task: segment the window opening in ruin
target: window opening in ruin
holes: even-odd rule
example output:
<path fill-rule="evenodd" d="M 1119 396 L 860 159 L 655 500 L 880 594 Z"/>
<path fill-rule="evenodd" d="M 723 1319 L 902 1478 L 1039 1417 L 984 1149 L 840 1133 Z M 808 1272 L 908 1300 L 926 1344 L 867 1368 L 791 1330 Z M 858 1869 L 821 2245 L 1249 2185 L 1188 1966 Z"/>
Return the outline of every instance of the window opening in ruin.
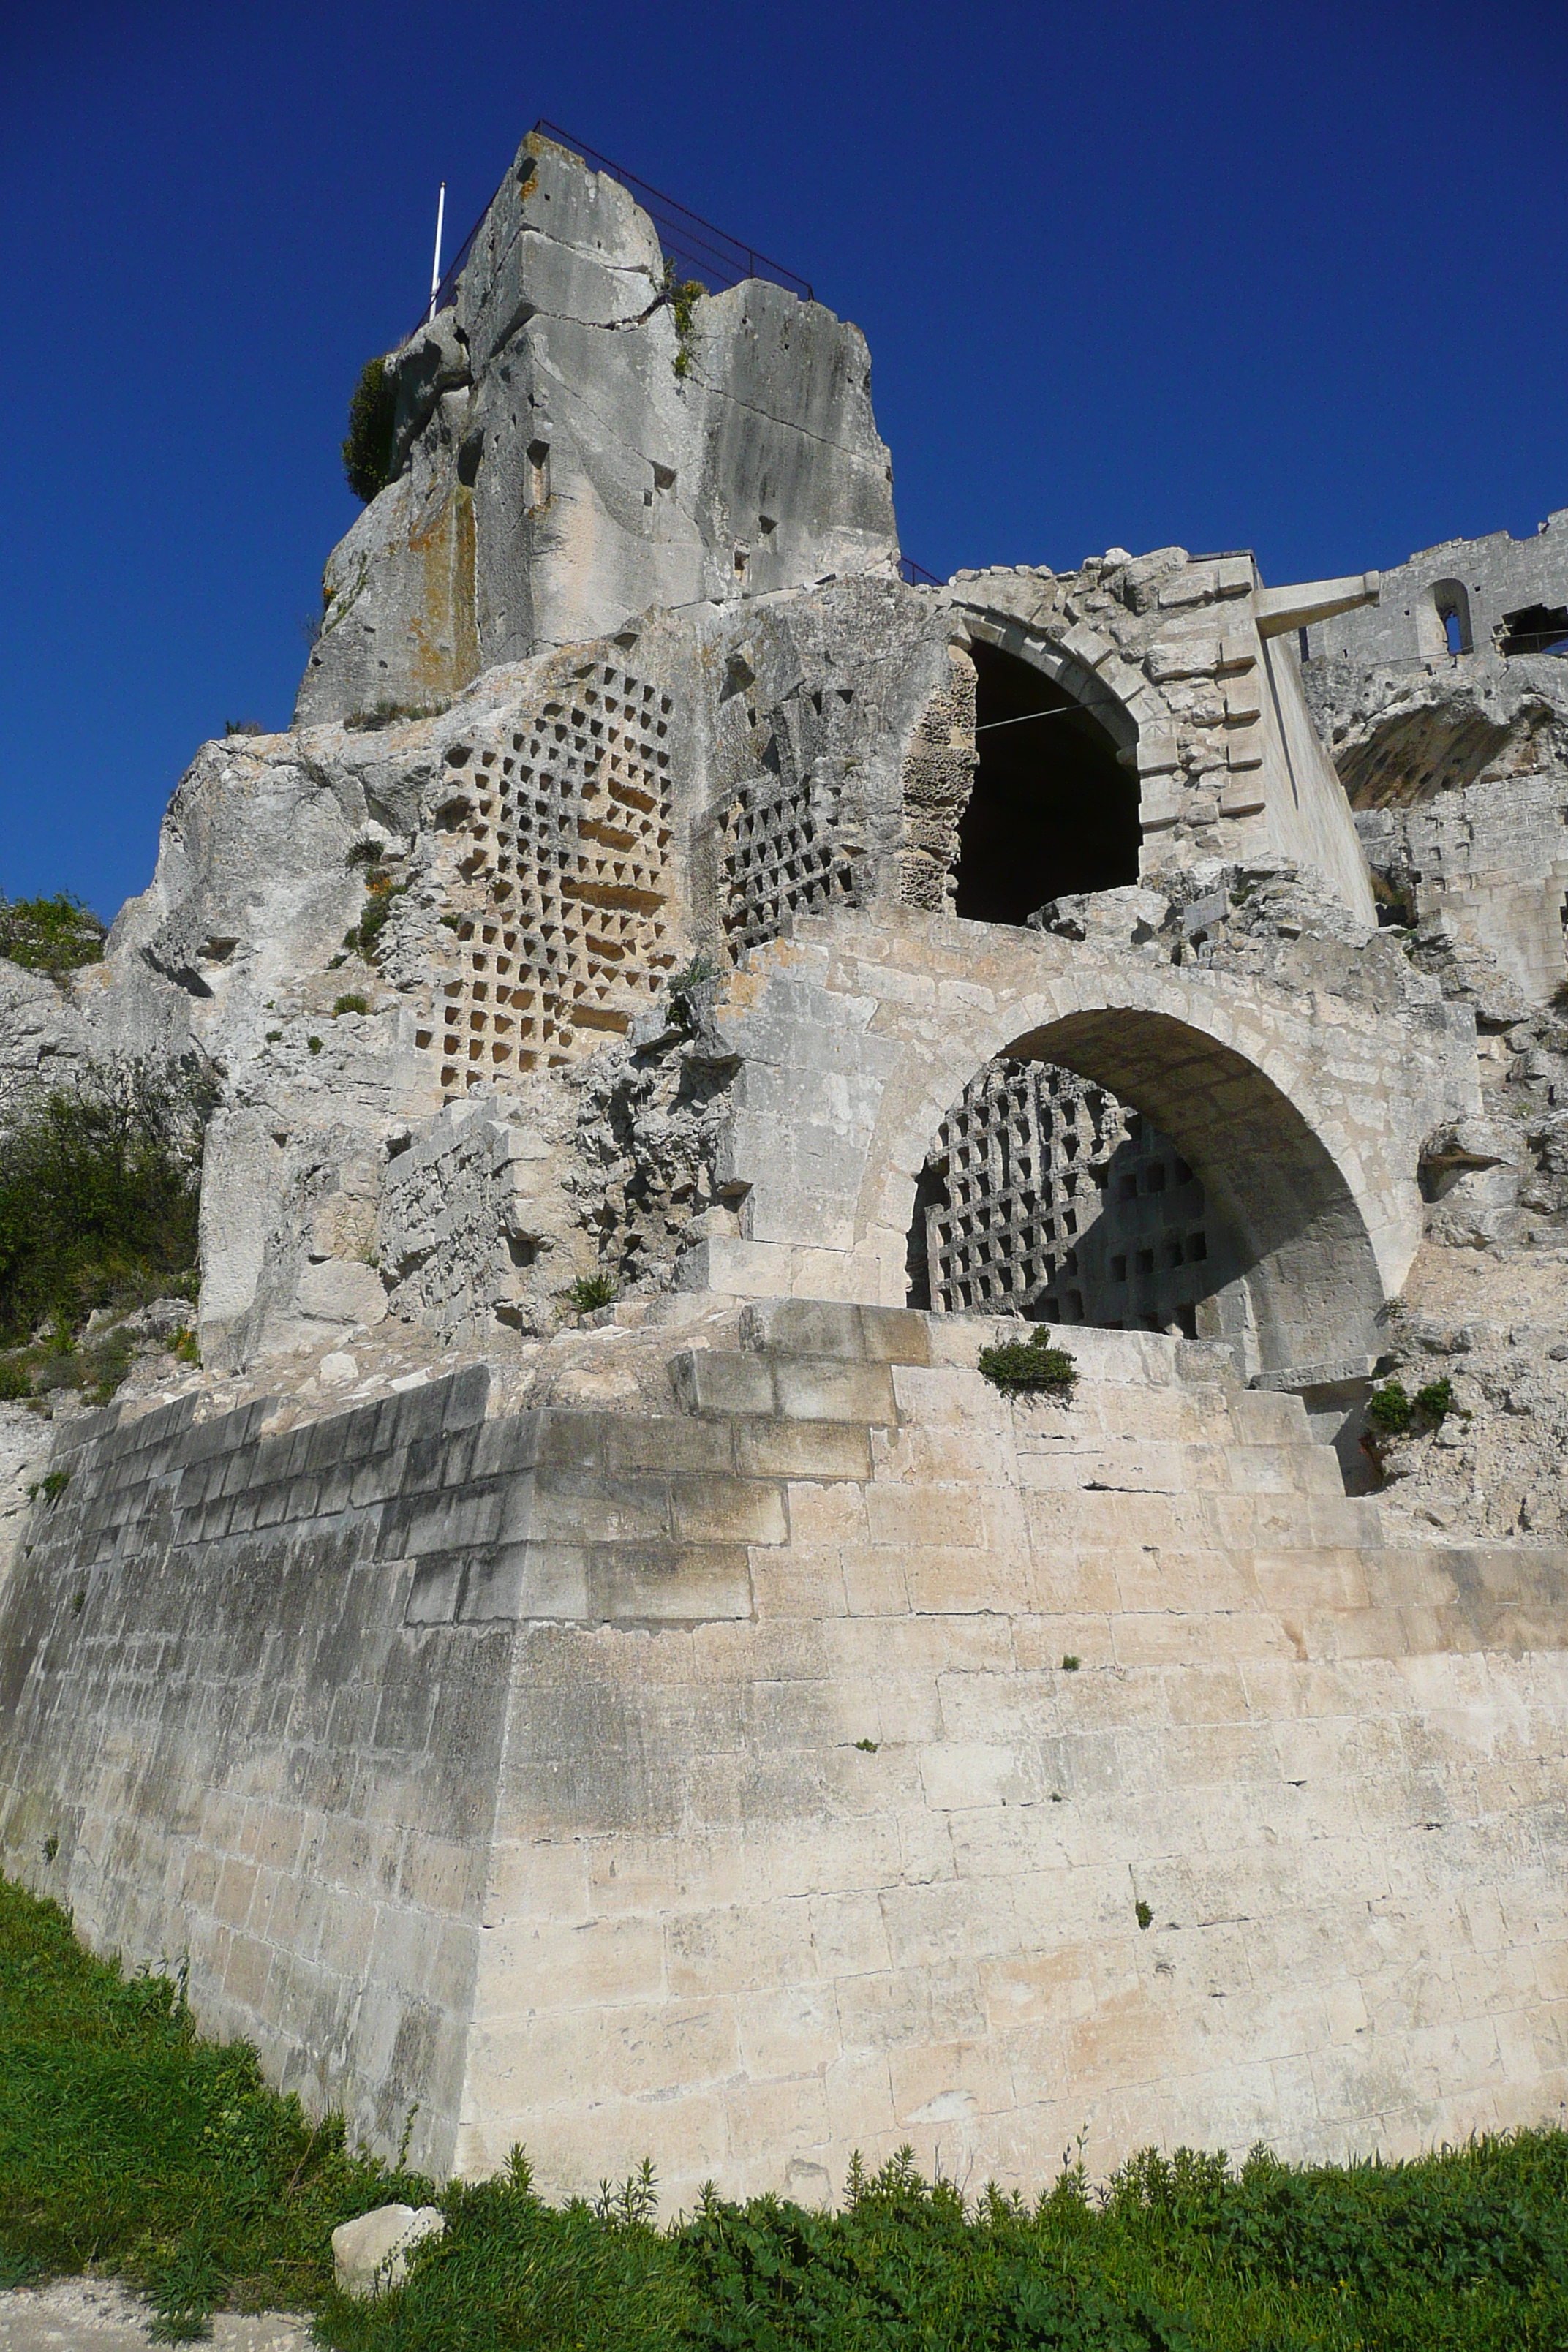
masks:
<path fill-rule="evenodd" d="M 955 911 L 973 920 L 1019 924 L 1052 898 L 1137 883 L 1140 840 L 1137 782 L 1117 761 L 1115 743 L 1100 720 L 1029 663 L 978 642 L 969 648 L 975 666 L 977 771 L 961 826 Z M 1071 713 L 1031 722 L 1032 713 Z"/>
<path fill-rule="evenodd" d="M 1538 603 L 1504 615 L 1497 633 L 1499 649 L 1505 657 L 1535 653 L 1568 656 L 1568 606 L 1551 608 Z"/>
<path fill-rule="evenodd" d="M 1163 1133 L 1105 1089 L 1062 1067 L 1002 1056 L 984 1066 L 942 1124 L 920 1174 L 907 1256 L 909 1304 L 944 1313 L 1016 1314 L 1037 1321 L 1142 1328 L 1197 1337 L 1200 1306 L 1236 1277 L 1235 1253 L 1209 1243 L 1214 1221 L 1200 1178 Z"/>
<path fill-rule="evenodd" d="M 1431 593 L 1434 611 L 1443 633 L 1445 649 L 1450 656 L 1468 655 L 1473 650 L 1473 644 L 1468 593 L 1462 583 L 1451 579 L 1434 583 Z"/>

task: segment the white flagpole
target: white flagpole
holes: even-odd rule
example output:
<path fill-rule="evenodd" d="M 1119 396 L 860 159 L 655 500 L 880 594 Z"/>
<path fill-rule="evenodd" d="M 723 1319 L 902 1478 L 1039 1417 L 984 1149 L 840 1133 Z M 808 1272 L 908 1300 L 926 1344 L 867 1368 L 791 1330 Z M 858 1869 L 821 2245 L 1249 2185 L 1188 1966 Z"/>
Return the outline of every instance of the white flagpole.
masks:
<path fill-rule="evenodd" d="M 437 299 L 440 281 L 445 197 L 445 183 L 440 184 L 429 306 L 427 320 L 434 320 Z"/>

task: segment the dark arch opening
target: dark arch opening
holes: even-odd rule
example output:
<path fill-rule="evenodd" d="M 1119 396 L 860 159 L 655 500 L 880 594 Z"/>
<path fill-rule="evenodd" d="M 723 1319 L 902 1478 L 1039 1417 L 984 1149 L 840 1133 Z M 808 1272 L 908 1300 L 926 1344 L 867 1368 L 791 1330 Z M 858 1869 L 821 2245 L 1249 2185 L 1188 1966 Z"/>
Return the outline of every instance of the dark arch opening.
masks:
<path fill-rule="evenodd" d="M 1383 1292 L 1366 1226 L 1346 1181 L 1300 1111 L 1262 1070 L 1231 1048 L 1167 1015 L 1105 1007 L 1068 1015 L 1012 1044 L 977 1074 L 932 1140 L 918 1181 L 909 1249 L 910 1299 L 945 1312 L 1014 1312 L 1045 1319 L 1173 1328 L 1235 1342 L 1248 1371 L 1337 1363 L 1369 1354 Z"/>
<path fill-rule="evenodd" d="M 1117 887 L 1138 882 L 1141 837 L 1137 779 L 1118 762 L 1113 738 L 1089 710 L 1028 663 L 982 642 L 970 648 L 976 670 L 978 769 L 961 825 L 955 912 L 972 920 L 1022 925 L 1037 908 L 1060 896 Z"/>

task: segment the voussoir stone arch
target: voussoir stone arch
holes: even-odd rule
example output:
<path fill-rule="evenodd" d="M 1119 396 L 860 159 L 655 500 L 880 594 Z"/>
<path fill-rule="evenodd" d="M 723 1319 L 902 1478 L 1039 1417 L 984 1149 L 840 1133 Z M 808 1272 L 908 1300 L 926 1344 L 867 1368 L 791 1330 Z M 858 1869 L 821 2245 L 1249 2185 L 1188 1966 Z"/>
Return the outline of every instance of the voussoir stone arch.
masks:
<path fill-rule="evenodd" d="M 1141 671 L 1122 659 L 1113 643 L 1081 624 L 1069 625 L 1060 620 L 1027 621 L 992 605 L 967 607 L 962 615 L 969 641 L 991 646 L 1027 664 L 1092 713 L 1113 739 L 1120 752 L 1136 753 L 1141 729 L 1171 724 L 1164 699 Z"/>
<path fill-rule="evenodd" d="M 1247 1255 L 1256 1370 L 1283 1370 L 1369 1356 L 1377 1310 L 1402 1282 L 1421 1235 L 1415 1163 L 1420 1137 L 1464 1084 L 1442 1031 L 1411 1027 L 1404 1055 L 1390 1060 L 1385 1035 L 1342 1003 L 1326 1016 L 1311 999 L 1005 927 L 885 919 L 875 935 L 859 916 L 810 921 L 762 953 L 719 1018 L 748 1055 L 729 1152 L 733 1180 L 749 1187 L 742 1242 L 710 1266 L 715 1286 L 900 1303 L 917 1178 L 939 1126 L 978 1069 L 1001 1053 L 1059 1063 L 1108 1087 L 1167 1134 L 1211 1190 Z"/>

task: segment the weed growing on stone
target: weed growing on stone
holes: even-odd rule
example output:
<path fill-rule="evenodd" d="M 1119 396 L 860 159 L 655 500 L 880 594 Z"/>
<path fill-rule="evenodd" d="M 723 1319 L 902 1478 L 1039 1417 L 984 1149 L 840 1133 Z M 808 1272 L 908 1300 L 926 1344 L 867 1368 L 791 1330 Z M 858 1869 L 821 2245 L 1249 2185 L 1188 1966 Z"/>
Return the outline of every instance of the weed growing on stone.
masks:
<path fill-rule="evenodd" d="M 391 916 L 397 900 L 406 894 L 409 886 L 394 884 L 383 871 L 372 869 L 367 877 L 367 900 L 359 922 L 345 934 L 344 946 L 357 952 L 367 963 L 375 961 L 381 934 Z"/>
<path fill-rule="evenodd" d="M 450 705 L 444 699 L 426 704 L 412 704 L 384 698 L 369 708 L 351 713 L 342 722 L 348 731 L 375 731 L 399 723 L 419 721 L 441 715 Z"/>
<path fill-rule="evenodd" d="M 696 992 L 705 983 L 716 977 L 715 968 L 705 955 L 698 953 L 683 967 L 669 976 L 664 986 L 671 1016 L 680 1028 L 689 1033 L 695 1025 L 697 1014 L 695 1002 Z"/>
<path fill-rule="evenodd" d="M 617 1295 L 618 1285 L 614 1274 L 602 1271 L 576 1278 L 566 1293 L 567 1299 L 574 1311 L 580 1315 L 587 1315 L 613 1304 Z"/>
<path fill-rule="evenodd" d="M 339 996 L 333 1003 L 333 1018 L 348 1014 L 366 1014 L 371 1009 L 369 1001 L 362 992 L 350 992 Z"/>
<path fill-rule="evenodd" d="M 977 1366 L 983 1377 L 1003 1391 L 1041 1393 L 1064 1402 L 1070 1402 L 1079 1378 L 1075 1360 L 1068 1351 L 1052 1344 L 1047 1327 L 1038 1327 L 1027 1341 L 1011 1341 L 980 1350 Z"/>
<path fill-rule="evenodd" d="M 1371 1446 L 1379 1458 L 1389 1444 L 1400 1437 L 1437 1428 L 1449 1412 L 1457 1410 L 1451 1381 L 1446 1376 L 1422 1386 L 1412 1399 L 1399 1381 L 1391 1379 L 1369 1396 L 1366 1409 Z"/>
<path fill-rule="evenodd" d="M 696 304 L 706 293 L 706 289 L 697 280 L 678 281 L 674 261 L 666 260 L 663 294 L 671 310 L 676 330 L 677 352 L 672 369 L 678 380 L 683 380 L 689 374 L 692 364 L 695 333 L 694 326 Z"/>
<path fill-rule="evenodd" d="M 82 1951 L 63 1911 L 0 1879 L 0 2284 L 99 2269 L 148 2293 L 165 2341 L 198 2336 L 219 2306 L 310 2309 L 320 2340 L 342 2352 L 1558 2352 L 1568 2340 L 1568 2134 L 1544 2129 L 1479 2139 L 1403 2164 L 1291 2167 L 1256 2148 L 1237 2169 L 1221 2153 L 1142 2151 L 1094 2190 L 1079 2147 L 1037 2200 L 988 2185 L 969 2200 L 949 2179 L 925 2180 L 908 2149 L 871 2174 L 856 2158 L 835 2213 L 766 2194 L 741 2205 L 705 2191 L 693 2210 L 661 2228 L 651 2167 L 562 2207 L 541 2198 L 521 2149 L 493 2179 L 446 2188 L 346 2147 L 341 2117 L 310 2126 L 296 2101 L 268 2090 L 251 2049 L 199 2036 L 182 1977 L 126 1976 Z M 331 2284 L 330 2232 L 341 2221 L 393 2200 L 441 2205 L 447 2231 L 416 2251 L 405 2285 L 372 2302 L 342 2297 Z"/>

